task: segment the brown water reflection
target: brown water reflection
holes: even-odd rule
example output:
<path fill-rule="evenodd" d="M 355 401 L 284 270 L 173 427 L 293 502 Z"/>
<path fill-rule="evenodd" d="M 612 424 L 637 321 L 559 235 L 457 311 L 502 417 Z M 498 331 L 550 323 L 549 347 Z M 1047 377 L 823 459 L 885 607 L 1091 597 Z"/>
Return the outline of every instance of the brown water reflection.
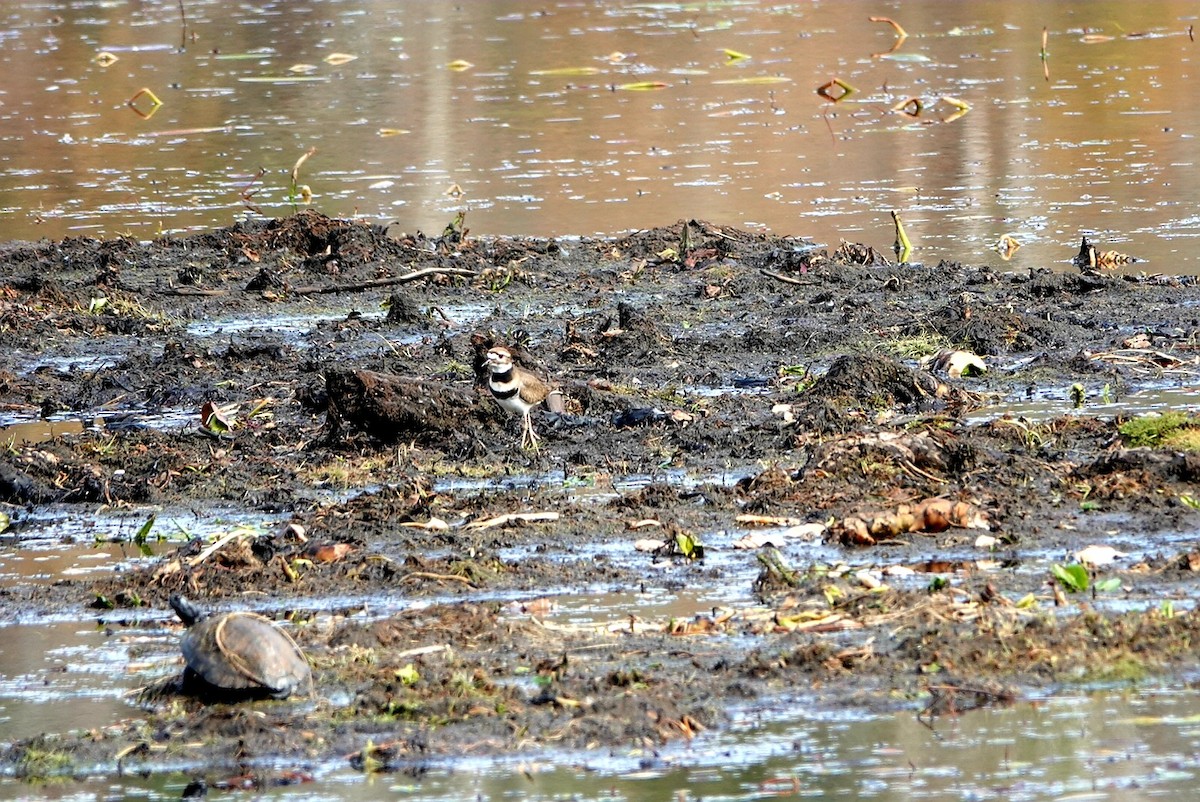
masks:
<path fill-rule="evenodd" d="M 85 4 L 45 1 L 4 7 L 0 59 L 9 80 L 0 97 L 0 236 L 6 238 L 130 232 L 138 236 L 227 223 L 247 212 L 240 195 L 251 186 L 251 204 L 268 215 L 287 212 L 288 170 L 309 147 L 319 148 L 300 173 L 323 212 L 399 220 L 401 229 L 437 231 L 464 205 L 472 232 L 552 235 L 608 233 L 694 217 L 836 242 L 840 237 L 891 245 L 890 208 L 901 210 L 922 261 L 956 258 L 1024 268 L 1068 261 L 1082 233 L 1094 232 L 1109 246 L 1150 260 L 1150 271 L 1199 272 L 1200 193 L 1194 180 L 1200 112 L 1191 97 L 1198 48 L 1186 32 L 1198 13 L 1192 1 L 968 3 L 946 0 L 883 4 L 858 0 L 806 3 L 405 2 L 188 0 L 186 30 L 175 2 Z M 955 108 L 943 101 L 914 119 L 890 107 L 913 96 L 930 105 L 946 95 L 971 104 L 969 112 L 949 122 Z M 815 89 L 836 76 L 861 91 L 835 106 L 816 95 Z M 165 104 L 145 120 L 124 104 L 141 88 L 151 89 Z M 897 17 L 910 34 L 893 58 L 871 58 L 893 46 L 895 32 L 869 15 Z M 1025 245 L 1008 264 L 989 248 L 1006 232 Z M 1038 55 L 1043 25 L 1049 32 L 1048 82 Z M 623 91 L 612 87 L 640 81 L 666 84 L 658 91 Z M 286 78 L 306 64 L 305 83 L 258 82 L 265 77 Z M 358 57 L 337 67 L 323 60 L 336 52 Z M 106 67 L 94 61 L 102 50 L 120 59 Z M 475 65 L 460 72 L 446 67 L 457 58 Z M 751 56 L 730 60 L 726 48 Z"/>

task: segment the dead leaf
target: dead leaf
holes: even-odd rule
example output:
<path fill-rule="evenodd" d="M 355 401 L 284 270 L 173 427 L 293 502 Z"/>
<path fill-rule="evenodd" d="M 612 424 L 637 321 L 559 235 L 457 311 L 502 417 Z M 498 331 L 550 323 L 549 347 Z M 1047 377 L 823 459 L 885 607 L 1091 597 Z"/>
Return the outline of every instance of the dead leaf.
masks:
<path fill-rule="evenodd" d="M 1003 234 L 1000 238 L 994 248 L 1000 255 L 1003 260 L 1008 261 L 1012 258 L 1016 251 L 1021 247 L 1021 243 L 1015 238 L 1008 234 Z"/>
<path fill-rule="evenodd" d="M 314 562 L 319 563 L 332 563 L 342 559 L 354 551 L 354 547 L 347 543 L 336 543 L 334 544 L 312 544 L 305 552 L 306 556 Z"/>
<path fill-rule="evenodd" d="M 231 431 L 234 425 L 232 415 L 237 409 L 237 404 L 221 407 L 210 401 L 206 401 L 202 406 L 200 413 L 202 427 L 206 430 L 215 434 L 223 434 Z"/>

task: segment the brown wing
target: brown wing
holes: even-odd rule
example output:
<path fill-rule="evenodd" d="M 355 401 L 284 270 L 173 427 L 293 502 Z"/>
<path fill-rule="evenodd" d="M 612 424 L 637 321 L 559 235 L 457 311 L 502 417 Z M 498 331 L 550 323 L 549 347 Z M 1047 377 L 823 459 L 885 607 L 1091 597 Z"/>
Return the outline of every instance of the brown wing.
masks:
<path fill-rule="evenodd" d="M 519 367 L 514 367 L 514 375 L 521 386 L 521 397 L 533 406 L 539 404 L 546 398 L 550 391 L 549 386 L 534 374 Z"/>

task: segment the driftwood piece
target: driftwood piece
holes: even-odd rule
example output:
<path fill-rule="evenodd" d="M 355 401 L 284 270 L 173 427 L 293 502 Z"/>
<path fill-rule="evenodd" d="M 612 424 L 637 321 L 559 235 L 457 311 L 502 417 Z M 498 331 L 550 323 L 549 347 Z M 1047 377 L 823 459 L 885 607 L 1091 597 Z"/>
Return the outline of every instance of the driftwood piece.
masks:
<path fill-rule="evenodd" d="M 444 446 L 451 443 L 478 439 L 479 435 L 498 423 L 492 411 L 481 408 L 476 391 L 424 379 L 386 374 L 364 370 L 334 368 L 325 373 L 328 398 L 327 434 L 331 439 L 353 433 L 362 433 L 385 442 L 412 442 L 422 445 Z"/>
<path fill-rule="evenodd" d="M 427 276 L 436 275 L 476 276 L 476 271 L 463 268 L 430 267 L 417 270 L 401 276 L 381 278 L 343 284 L 306 286 L 289 288 L 288 293 L 294 296 L 299 296 L 361 291 L 369 289 L 405 284 Z"/>
<path fill-rule="evenodd" d="M 279 288 L 285 295 L 298 296 L 358 292 L 376 288 L 395 286 L 409 283 L 428 276 L 441 275 L 476 276 L 476 271 L 464 268 L 429 267 L 420 269 L 400 276 L 378 278 L 350 283 L 291 287 L 280 279 Z M 181 286 L 155 290 L 158 294 L 188 297 L 217 297 L 231 294 L 228 289 Z M 263 270 L 247 285 L 246 290 L 258 292 L 267 287 L 259 286 Z"/>

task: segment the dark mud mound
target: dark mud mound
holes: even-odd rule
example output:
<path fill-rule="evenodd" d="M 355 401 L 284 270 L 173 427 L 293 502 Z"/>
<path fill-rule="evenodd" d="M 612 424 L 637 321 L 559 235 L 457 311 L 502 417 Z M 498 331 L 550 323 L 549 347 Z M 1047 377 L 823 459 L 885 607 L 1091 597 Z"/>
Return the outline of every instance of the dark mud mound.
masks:
<path fill-rule="evenodd" d="M 812 398 L 828 400 L 859 408 L 879 409 L 888 407 L 921 405 L 946 394 L 935 377 L 929 374 L 913 370 L 884 357 L 864 355 L 838 357 L 831 365 L 826 374 L 816 381 L 807 395 Z"/>
<path fill-rule="evenodd" d="M 799 402 L 791 404 L 792 429 L 803 432 L 846 432 L 861 424 L 866 416 L 876 415 L 885 409 L 911 412 L 928 411 L 951 400 L 961 402 L 968 398 L 966 394 L 942 382 L 926 371 L 912 369 L 886 357 L 868 354 L 836 357 L 826 373 L 817 379 Z"/>
<path fill-rule="evenodd" d="M 494 411 L 480 407 L 478 393 L 427 380 L 387 375 L 365 370 L 330 369 L 326 374 L 326 390 L 328 398 L 327 438 L 332 441 L 349 434 L 362 433 L 382 443 L 411 442 L 438 448 L 462 456 L 479 453 L 483 448 L 480 432 L 496 431 Z"/>

